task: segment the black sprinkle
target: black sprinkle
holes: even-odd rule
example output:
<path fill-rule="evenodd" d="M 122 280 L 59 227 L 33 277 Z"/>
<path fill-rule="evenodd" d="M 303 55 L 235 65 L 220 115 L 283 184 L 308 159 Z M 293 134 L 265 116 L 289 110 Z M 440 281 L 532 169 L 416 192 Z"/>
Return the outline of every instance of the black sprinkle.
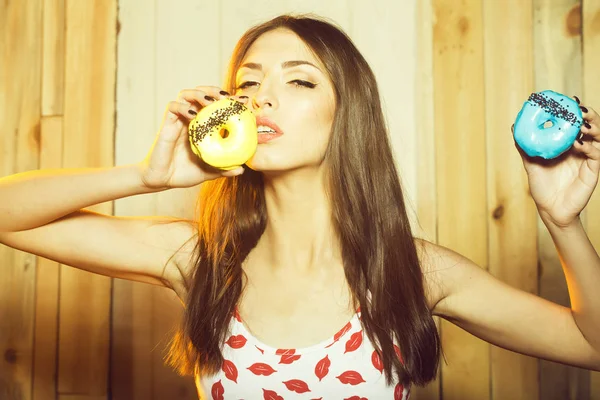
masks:
<path fill-rule="evenodd" d="M 573 125 L 581 124 L 576 115 L 561 105 L 557 101 L 539 93 L 532 93 L 528 100 L 537 105 L 541 107 L 547 112 L 551 114 L 557 118 L 562 119 L 569 122 Z"/>
<path fill-rule="evenodd" d="M 190 125 L 189 132 L 194 143 L 202 141 L 207 134 L 223 124 L 234 115 L 238 115 L 245 111 L 246 107 L 241 103 L 233 100 L 230 105 L 224 108 L 218 109 L 214 111 L 206 122 L 198 126 L 198 122 L 195 118 Z"/>

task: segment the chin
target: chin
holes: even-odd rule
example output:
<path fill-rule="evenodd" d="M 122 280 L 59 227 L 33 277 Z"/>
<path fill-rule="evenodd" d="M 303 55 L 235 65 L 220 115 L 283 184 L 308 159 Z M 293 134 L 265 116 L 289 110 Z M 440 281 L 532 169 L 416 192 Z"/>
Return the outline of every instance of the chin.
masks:
<path fill-rule="evenodd" d="M 260 172 L 266 173 L 273 172 L 283 172 L 292 169 L 287 163 L 278 162 L 274 160 L 258 160 L 253 158 L 246 162 L 246 166 L 255 171 Z"/>
<path fill-rule="evenodd" d="M 260 146 L 252 157 L 246 163 L 247 166 L 253 170 L 260 172 L 267 172 L 271 171 L 276 172 L 281 172 L 286 170 L 295 168 L 294 162 L 288 158 L 290 157 L 281 153 L 281 151 L 266 151 L 267 149 Z"/>
<path fill-rule="evenodd" d="M 295 151 L 290 153 L 281 149 L 277 149 L 264 147 L 259 146 L 255 154 L 246 162 L 246 166 L 255 171 L 265 173 L 267 176 L 269 173 L 278 174 L 295 171 L 306 168 L 310 169 L 319 167 L 323 160 L 324 154 L 311 154 L 311 152 L 301 152 Z"/>

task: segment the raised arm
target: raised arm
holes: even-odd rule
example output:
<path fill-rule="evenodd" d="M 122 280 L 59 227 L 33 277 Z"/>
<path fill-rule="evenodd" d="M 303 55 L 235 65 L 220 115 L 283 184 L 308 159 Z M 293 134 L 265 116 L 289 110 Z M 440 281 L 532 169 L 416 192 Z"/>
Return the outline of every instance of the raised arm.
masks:
<path fill-rule="evenodd" d="M 194 244 L 195 229 L 193 221 L 184 221 L 169 217 L 117 217 L 90 211 L 85 207 L 129 196 L 155 192 L 175 188 L 191 187 L 211 179 L 240 174 L 243 169 L 224 172 L 211 169 L 192 152 L 188 144 L 187 126 L 195 111 L 208 103 L 206 96 L 221 97 L 219 88 L 205 87 L 182 91 L 178 100 L 169 103 L 161 129 L 148 155 L 141 163 L 105 168 L 36 170 L 0 178 L 0 243 L 68 265 L 95 273 L 170 287 L 182 297 L 184 289 L 183 279 Z"/>
<path fill-rule="evenodd" d="M 87 206 L 129 196 L 158 191 L 143 184 L 141 164 L 108 168 L 47 170 L 39 170 L 13 175 L 0 179 L 0 196 L 3 200 L 0 204 L 0 243 L 68 265 L 100 274 L 172 287 L 177 279 L 177 268 L 167 268 L 169 258 L 193 235 L 192 226 L 166 217 L 116 217 L 86 210 Z"/>
<path fill-rule="evenodd" d="M 564 157 L 551 161 L 530 158 L 519 149 L 529 181 L 530 191 L 542 220 L 550 232 L 559 255 L 568 286 L 571 307 L 565 307 L 512 287 L 495 278 L 466 258 L 443 247 L 424 242 L 422 246 L 423 261 L 432 271 L 430 280 L 440 282 L 443 293 L 434 300 L 433 314 L 441 316 L 484 340 L 504 348 L 532 356 L 594 370 L 600 371 L 600 298 L 597 291 L 600 286 L 600 259 L 582 226 L 579 215 L 587 204 L 597 184 L 600 170 L 600 116 L 590 107 L 582 106 L 585 123 L 581 129 L 585 139 L 576 142 Z"/>

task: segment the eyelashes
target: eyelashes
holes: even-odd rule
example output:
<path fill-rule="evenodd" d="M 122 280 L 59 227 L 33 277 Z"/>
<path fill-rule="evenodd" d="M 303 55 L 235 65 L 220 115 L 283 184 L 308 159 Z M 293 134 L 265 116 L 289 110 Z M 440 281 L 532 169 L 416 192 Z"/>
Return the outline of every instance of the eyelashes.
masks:
<path fill-rule="evenodd" d="M 245 82 L 244 82 L 237 87 L 236 90 L 242 90 L 252 86 L 258 85 L 258 82 L 251 81 L 247 81 Z"/>
<path fill-rule="evenodd" d="M 298 79 L 289 82 L 287 83 L 294 85 L 292 86 L 299 87 L 314 88 L 318 85 L 316 84 L 311 82 Z M 246 89 L 250 87 L 257 86 L 259 85 L 259 82 L 253 81 L 246 81 L 239 85 L 236 89 L 237 90 L 242 90 Z"/>
<path fill-rule="evenodd" d="M 288 82 L 297 86 L 301 86 L 311 88 L 311 89 L 316 87 L 317 84 L 314 84 L 314 83 L 302 80 L 294 80 L 290 82 Z"/>

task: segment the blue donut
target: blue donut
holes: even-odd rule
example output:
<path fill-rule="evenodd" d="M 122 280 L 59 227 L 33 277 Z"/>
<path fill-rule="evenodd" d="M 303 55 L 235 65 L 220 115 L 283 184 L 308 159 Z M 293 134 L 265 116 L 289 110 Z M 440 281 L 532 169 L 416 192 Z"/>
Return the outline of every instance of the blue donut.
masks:
<path fill-rule="evenodd" d="M 538 93 L 532 93 L 525 103 L 517 116 L 514 127 L 513 136 L 519 147 L 527 154 L 532 157 L 538 156 L 547 159 L 555 158 L 569 149 L 578 137 L 583 120 L 582 113 L 577 102 L 571 98 L 550 90 L 546 90 Z M 547 126 L 547 122 L 551 122 L 551 126 Z"/>

